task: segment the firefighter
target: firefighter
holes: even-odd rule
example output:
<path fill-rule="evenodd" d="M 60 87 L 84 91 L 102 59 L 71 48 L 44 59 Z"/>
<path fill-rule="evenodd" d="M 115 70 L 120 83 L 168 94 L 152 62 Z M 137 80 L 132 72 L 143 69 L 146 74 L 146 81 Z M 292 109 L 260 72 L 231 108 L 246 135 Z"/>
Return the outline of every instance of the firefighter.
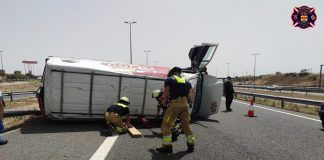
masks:
<path fill-rule="evenodd" d="M 112 136 L 113 132 L 115 131 L 119 133 L 119 134 L 123 134 L 127 132 L 128 130 L 128 128 L 132 127 L 129 116 L 129 110 L 128 106 L 130 103 L 129 99 L 126 97 L 121 97 L 119 101 L 116 103 L 110 106 L 105 113 L 105 117 L 107 125 L 107 129 L 106 131 L 108 136 Z M 126 123 L 123 123 L 122 118 L 123 117 L 125 117 Z"/>
<path fill-rule="evenodd" d="M 227 79 L 223 85 L 223 95 L 225 96 L 226 100 L 225 105 L 226 103 L 226 112 L 228 112 L 232 111 L 231 106 L 231 104 L 233 100 L 235 91 L 234 92 L 233 85 L 231 77 L 228 76 Z"/>
<path fill-rule="evenodd" d="M 163 116 L 166 110 L 168 105 L 166 105 L 162 104 L 162 96 L 164 92 L 163 89 L 159 89 L 161 90 L 156 90 L 152 92 L 152 98 L 155 98 L 157 101 L 158 102 L 157 109 L 156 117 L 158 118 L 160 114 L 161 108 L 162 110 L 162 116 Z M 182 126 L 179 118 L 177 117 L 173 126 L 171 130 L 172 136 L 172 142 L 176 141 L 178 136 L 179 136 L 182 131 Z"/>
<path fill-rule="evenodd" d="M 156 117 L 158 117 L 160 114 L 161 108 L 162 110 L 162 114 L 163 116 L 166 109 L 167 109 L 167 105 L 162 104 L 162 97 L 163 93 L 164 93 L 162 89 L 158 90 L 156 90 L 152 92 L 152 98 L 155 98 L 157 101 L 158 102 L 157 109 Z"/>
<path fill-rule="evenodd" d="M 3 116 L 5 104 L 3 98 L 1 91 L 0 92 L 0 145 L 3 145 L 8 143 L 8 140 L 2 138 L 2 133 L 4 129 L 3 120 Z"/>
<path fill-rule="evenodd" d="M 195 141 L 194 136 L 189 123 L 190 117 L 188 110 L 189 105 L 188 102 L 191 97 L 190 95 L 192 86 L 185 78 L 181 76 L 181 68 L 177 67 L 173 67 L 170 71 L 164 85 L 164 92 L 162 96 L 162 102 L 164 106 L 169 99 L 170 101 L 169 105 L 164 115 L 163 120 L 161 127 L 162 132 L 163 136 L 163 142 L 162 146 L 156 148 L 156 151 L 161 152 L 171 153 L 173 149 L 172 146 L 171 129 L 175 120 L 177 116 L 179 117 L 185 134 L 187 139 L 187 143 L 188 149 L 187 151 L 192 152 L 194 151 L 194 145 Z"/>

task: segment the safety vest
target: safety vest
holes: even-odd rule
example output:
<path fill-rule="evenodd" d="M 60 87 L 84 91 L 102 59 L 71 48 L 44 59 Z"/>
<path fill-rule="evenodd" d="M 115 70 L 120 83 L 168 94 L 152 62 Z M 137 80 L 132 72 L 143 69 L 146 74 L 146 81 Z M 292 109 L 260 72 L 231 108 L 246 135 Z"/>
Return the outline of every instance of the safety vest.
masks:
<path fill-rule="evenodd" d="M 185 83 L 186 81 L 185 77 L 179 77 L 174 75 L 173 77 L 174 77 L 178 84 L 179 83 Z"/>

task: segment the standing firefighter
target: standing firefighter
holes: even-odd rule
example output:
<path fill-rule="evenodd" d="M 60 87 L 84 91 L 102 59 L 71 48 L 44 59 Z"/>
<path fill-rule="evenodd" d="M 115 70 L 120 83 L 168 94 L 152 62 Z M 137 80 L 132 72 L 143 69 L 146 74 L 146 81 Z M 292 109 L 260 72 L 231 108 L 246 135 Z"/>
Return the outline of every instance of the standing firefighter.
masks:
<path fill-rule="evenodd" d="M 233 110 L 230 108 L 234 97 L 234 92 L 233 85 L 231 79 L 232 78 L 228 76 L 227 79 L 224 84 L 223 89 L 223 93 L 226 99 L 226 103 L 225 101 L 226 107 L 226 111 L 229 112 Z"/>
<path fill-rule="evenodd" d="M 130 103 L 129 99 L 126 97 L 122 97 L 118 102 L 110 106 L 107 110 L 105 114 L 105 118 L 108 126 L 107 131 L 108 136 L 112 136 L 113 132 L 115 131 L 119 133 L 120 134 L 126 133 L 128 131 L 128 127 L 132 127 L 132 125 L 130 123 L 129 113 L 129 109 L 127 105 L 131 104 Z M 122 117 L 124 117 L 125 115 L 126 123 L 126 124 L 122 122 Z"/>
<path fill-rule="evenodd" d="M 156 99 L 158 103 L 157 108 L 156 118 L 158 118 L 160 114 L 160 110 L 162 109 L 162 116 L 164 116 L 164 114 L 166 111 L 168 106 L 167 105 L 169 104 L 164 105 L 162 102 L 162 96 L 164 92 L 161 88 L 160 90 L 156 90 L 152 92 L 152 98 L 154 98 Z M 179 136 L 182 131 L 182 126 L 179 118 L 177 117 L 175 122 L 171 130 L 172 134 L 172 142 L 176 141 L 178 136 Z"/>
<path fill-rule="evenodd" d="M 188 110 L 189 105 L 188 101 L 190 98 L 191 89 L 191 85 L 185 78 L 181 76 L 181 68 L 177 67 L 173 67 L 170 71 L 164 85 L 164 92 L 162 98 L 162 103 L 165 104 L 170 99 L 170 103 L 164 115 L 162 124 L 161 128 L 163 135 L 163 143 L 161 147 L 156 148 L 156 151 L 161 152 L 172 153 L 172 146 L 171 129 L 175 121 L 177 116 L 179 117 L 183 127 L 184 133 L 186 134 L 188 150 L 190 152 L 194 152 L 194 142 L 195 142 L 192 130 L 191 130 L 189 122 L 190 120 L 190 116 Z"/>

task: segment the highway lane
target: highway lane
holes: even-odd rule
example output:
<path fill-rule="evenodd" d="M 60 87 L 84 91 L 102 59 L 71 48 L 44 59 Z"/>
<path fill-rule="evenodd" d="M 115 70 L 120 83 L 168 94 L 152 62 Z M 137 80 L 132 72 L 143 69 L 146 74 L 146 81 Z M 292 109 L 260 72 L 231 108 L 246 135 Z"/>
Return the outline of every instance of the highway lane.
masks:
<path fill-rule="evenodd" d="M 12 160 L 41 159 L 89 159 L 92 155 L 97 149 L 100 144 L 104 141 L 106 137 L 101 135 L 100 130 L 102 127 L 102 123 L 98 122 L 63 122 L 49 121 L 40 119 L 27 124 L 19 129 L 5 133 L 4 137 L 8 139 L 9 143 L 6 145 L 0 146 L 0 160 Z"/>
<path fill-rule="evenodd" d="M 157 133 L 161 132 L 158 127 L 150 129 L 138 129 L 143 133 L 144 138 L 132 138 L 128 135 L 119 135 L 116 141 L 113 145 L 106 159 L 324 159 L 324 144 L 324 134 L 317 116 L 314 116 L 277 109 L 276 110 L 298 115 L 303 117 L 294 116 L 271 111 L 260 108 L 255 108 L 255 113 L 258 117 L 249 118 L 244 116 L 247 112 L 249 106 L 245 104 L 234 102 L 232 107 L 235 112 L 220 112 L 203 121 L 195 121 L 192 125 L 196 138 L 196 145 L 194 153 L 186 153 L 186 147 L 185 136 L 182 134 L 174 144 L 174 149 L 173 154 L 163 154 L 154 152 L 154 148 L 161 144 L 161 138 Z M 106 137 L 100 134 L 100 130 L 103 126 L 101 122 L 51 122 L 42 120 L 38 120 L 4 136 L 10 140 L 8 145 L 0 146 L 0 159 L 89 159 L 96 151 L 101 144 L 105 141 Z M 220 109 L 225 110 L 223 101 Z M 311 119 L 301 118 L 307 117 Z"/>
<path fill-rule="evenodd" d="M 161 143 L 161 140 L 153 136 L 152 132 L 146 129 L 141 130 L 145 137 L 150 137 L 150 140 L 144 139 L 132 139 L 127 136 L 120 136 L 117 140 L 114 146 L 106 159 L 125 159 L 132 157 L 135 159 L 222 159 L 324 159 L 323 153 L 324 149 L 324 132 L 321 128 L 321 123 L 316 121 L 257 108 L 255 110 L 257 117 L 251 118 L 243 116 L 247 113 L 248 106 L 240 103 L 233 103 L 234 112 L 221 112 L 216 115 L 211 116 L 209 120 L 195 122 L 192 126 L 197 140 L 195 152 L 187 154 L 184 134 L 180 136 L 178 141 L 174 145 L 174 154 L 170 155 L 162 154 L 154 152 L 154 148 Z M 311 116 L 299 113 L 296 114 L 317 120 L 319 119 L 315 116 Z M 157 133 L 160 129 L 154 129 Z M 222 109 L 225 109 L 223 102 Z"/>

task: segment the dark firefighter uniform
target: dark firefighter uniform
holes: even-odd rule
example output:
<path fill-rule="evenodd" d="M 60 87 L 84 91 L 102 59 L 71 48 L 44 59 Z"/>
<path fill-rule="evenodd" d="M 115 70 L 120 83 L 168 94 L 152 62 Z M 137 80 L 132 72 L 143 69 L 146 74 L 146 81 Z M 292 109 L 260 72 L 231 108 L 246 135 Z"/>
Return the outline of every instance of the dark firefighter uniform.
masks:
<path fill-rule="evenodd" d="M 223 93 L 226 99 L 226 103 L 225 101 L 226 107 L 226 111 L 232 111 L 231 106 L 231 104 L 233 100 L 235 91 L 234 92 L 233 85 L 231 79 L 231 77 L 227 77 L 227 79 L 223 85 L 224 85 L 223 88 Z"/>
<path fill-rule="evenodd" d="M 128 116 L 129 114 L 129 109 L 127 105 L 129 105 L 129 99 L 126 97 L 122 97 L 118 102 L 110 106 L 107 110 L 105 114 L 105 118 L 108 126 L 108 135 L 110 135 L 111 136 L 113 131 L 115 130 L 116 131 L 119 133 L 126 133 L 128 130 L 127 124 L 123 123 L 122 118 L 124 116 Z M 126 118 L 128 118 L 127 121 L 129 124 L 129 117 Z"/>
<path fill-rule="evenodd" d="M 179 117 L 185 134 L 187 139 L 188 151 L 193 151 L 193 148 L 195 141 L 189 122 L 190 120 L 190 116 L 188 110 L 189 105 L 188 102 L 188 96 L 190 91 L 192 87 L 190 83 L 183 77 L 172 74 L 172 76 L 167 78 L 165 82 L 165 88 L 169 86 L 169 98 L 170 102 L 169 106 L 165 112 L 161 128 L 163 135 L 163 143 L 161 147 L 156 148 L 157 151 L 162 152 L 172 152 L 172 147 L 171 128 L 172 128 L 177 116 Z M 180 69 L 179 74 L 181 73 L 181 69 L 179 68 Z"/>

